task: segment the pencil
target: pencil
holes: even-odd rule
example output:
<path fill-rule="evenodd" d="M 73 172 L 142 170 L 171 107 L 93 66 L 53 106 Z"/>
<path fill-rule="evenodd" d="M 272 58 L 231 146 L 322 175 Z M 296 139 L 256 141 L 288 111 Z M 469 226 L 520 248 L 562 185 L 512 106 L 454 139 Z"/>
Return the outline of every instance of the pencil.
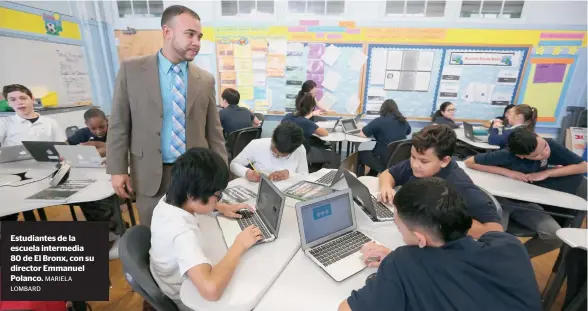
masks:
<path fill-rule="evenodd" d="M 261 174 L 255 167 L 252 162 L 248 159 L 248 161 L 253 170 L 259 175 L 261 176 Z"/>

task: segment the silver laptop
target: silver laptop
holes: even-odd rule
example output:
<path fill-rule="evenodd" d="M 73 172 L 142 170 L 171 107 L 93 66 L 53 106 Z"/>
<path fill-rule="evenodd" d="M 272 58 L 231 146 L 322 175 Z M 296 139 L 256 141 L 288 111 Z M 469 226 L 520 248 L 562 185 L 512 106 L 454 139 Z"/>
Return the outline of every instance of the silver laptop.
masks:
<path fill-rule="evenodd" d="M 463 122 L 464 132 L 465 137 L 472 141 L 482 143 L 488 143 L 488 139 L 487 137 L 481 138 L 476 137 L 474 134 L 473 125 L 467 122 Z"/>
<path fill-rule="evenodd" d="M 341 121 L 343 132 L 346 134 L 357 136 L 361 133 L 361 129 L 359 129 L 357 124 L 355 120 L 353 119 L 345 119 Z"/>
<path fill-rule="evenodd" d="M 218 222 L 223 234 L 227 247 L 230 247 L 234 242 L 238 234 L 244 229 L 252 225 L 256 226 L 263 232 L 263 238 L 257 244 L 264 243 L 273 241 L 277 239 L 282 217 L 285 200 L 285 196 L 280 191 L 266 176 L 262 175 L 259 185 L 256 205 L 254 214 L 247 210 L 242 210 L 238 212 L 244 217 L 237 219 L 233 219 L 222 216 L 217 217 Z"/>
<path fill-rule="evenodd" d="M 102 159 L 96 148 L 93 146 L 69 145 L 56 145 L 55 148 L 61 157 L 66 161 L 70 163 L 72 167 L 89 168 L 97 168 L 104 167 L 102 164 Z"/>
<path fill-rule="evenodd" d="M 339 282 L 366 268 L 360 249 L 364 244 L 374 240 L 367 235 L 357 230 L 357 226 L 352 198 L 351 191 L 346 189 L 313 200 L 300 202 L 295 205 L 301 241 L 302 249 L 307 256 L 335 280 Z"/>
<path fill-rule="evenodd" d="M 342 118 L 338 118 L 334 124 L 335 125 L 331 128 L 326 128 L 328 132 L 329 133 L 331 133 L 335 132 L 336 129 L 341 119 Z"/>
<path fill-rule="evenodd" d="M 23 145 L 16 145 L 13 146 L 0 147 L 0 163 L 4 163 L 28 160 L 33 158 Z"/>
<path fill-rule="evenodd" d="M 378 202 L 377 198 L 370 193 L 368 187 L 349 172 L 345 170 L 344 175 L 347 185 L 351 191 L 355 202 L 359 205 L 372 221 L 376 222 L 393 221 L 394 219 L 394 212 L 386 205 L 384 203 Z"/>
<path fill-rule="evenodd" d="M 343 160 L 337 170 L 332 170 L 316 180 L 310 182 L 323 185 L 328 187 L 332 187 L 339 181 L 344 178 L 343 173 L 346 170 L 352 170 L 355 164 L 356 158 L 355 153 Z"/>

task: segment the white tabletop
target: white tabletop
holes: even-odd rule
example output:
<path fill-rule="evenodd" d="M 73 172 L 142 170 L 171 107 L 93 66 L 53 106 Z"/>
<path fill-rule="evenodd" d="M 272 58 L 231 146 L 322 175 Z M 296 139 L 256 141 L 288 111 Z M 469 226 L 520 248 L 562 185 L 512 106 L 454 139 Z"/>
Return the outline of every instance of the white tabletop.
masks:
<path fill-rule="evenodd" d="M 578 248 L 582 249 L 587 250 L 588 243 L 588 239 L 587 234 L 588 234 L 588 230 L 583 228 L 563 228 L 558 230 L 557 230 L 556 234 L 562 241 L 568 245 L 573 248 Z"/>
<path fill-rule="evenodd" d="M 493 195 L 501 197 L 554 206 L 581 211 L 587 211 L 587 202 L 578 196 L 542 187 L 513 179 L 500 175 L 469 169 L 463 162 L 459 161 L 458 164 L 468 175 L 476 185 L 482 187 Z"/>
<path fill-rule="evenodd" d="M 453 130 L 456 134 L 457 138 L 461 141 L 478 148 L 490 150 L 496 150 L 500 149 L 500 147 L 495 145 L 491 145 L 487 143 L 477 142 L 475 142 L 465 137 L 463 126 L 459 128 Z"/>
<path fill-rule="evenodd" d="M 346 137 L 345 139 L 349 142 L 355 143 L 359 143 L 368 142 L 372 140 L 372 138 L 366 137 L 361 137 L 353 135 L 346 135 Z"/>
<path fill-rule="evenodd" d="M 336 142 L 347 141 L 355 143 L 360 143 L 369 141 L 373 140 L 370 138 L 366 138 L 352 135 L 348 135 L 343 132 L 340 123 L 335 130 L 335 131 L 330 133 L 326 136 L 318 136 L 321 140 L 329 142 Z M 336 121 L 320 121 L 315 123 L 322 128 L 332 128 Z M 363 123 L 359 122 L 358 125 L 359 129 L 363 127 Z"/>

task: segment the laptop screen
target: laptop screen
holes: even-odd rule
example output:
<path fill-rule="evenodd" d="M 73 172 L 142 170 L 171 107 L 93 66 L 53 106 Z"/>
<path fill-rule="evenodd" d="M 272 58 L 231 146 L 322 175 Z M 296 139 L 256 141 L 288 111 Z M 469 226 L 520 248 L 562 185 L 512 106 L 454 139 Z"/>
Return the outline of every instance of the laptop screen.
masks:
<path fill-rule="evenodd" d="M 306 239 L 305 243 L 307 244 L 349 227 L 353 226 L 353 222 L 350 203 L 348 194 L 334 197 L 327 201 L 323 201 L 308 205 L 301 208 L 301 216 L 303 225 L 304 235 Z"/>
<path fill-rule="evenodd" d="M 263 179 L 261 179 L 258 198 L 256 208 L 260 213 L 262 213 L 269 222 L 269 225 L 276 230 L 279 219 L 280 213 L 280 209 L 282 205 L 282 198 L 279 193 L 275 192 L 271 186 Z"/>
<path fill-rule="evenodd" d="M 349 120 L 343 120 L 342 123 L 343 128 L 344 126 L 345 131 L 352 131 L 357 129 L 356 125 L 355 124 L 352 119 L 347 119 Z"/>

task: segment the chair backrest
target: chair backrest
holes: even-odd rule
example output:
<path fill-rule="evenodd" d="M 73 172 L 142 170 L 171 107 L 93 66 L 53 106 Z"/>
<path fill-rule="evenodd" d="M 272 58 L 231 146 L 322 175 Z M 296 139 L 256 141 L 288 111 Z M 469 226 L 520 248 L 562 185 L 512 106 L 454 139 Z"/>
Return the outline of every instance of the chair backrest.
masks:
<path fill-rule="evenodd" d="M 238 132 L 237 136 L 231 151 L 232 155 L 232 158 L 235 158 L 252 140 L 260 138 L 261 134 L 261 128 L 246 128 L 239 131 Z"/>
<path fill-rule="evenodd" d="M 409 139 L 402 139 L 404 140 L 399 140 L 391 142 L 387 145 L 387 162 L 396 149 L 398 145 L 402 143 L 411 140 Z"/>
<path fill-rule="evenodd" d="M 66 137 L 69 138 L 77 132 L 80 129 L 76 126 L 69 126 L 71 127 L 67 127 L 65 131 L 66 131 Z"/>
<path fill-rule="evenodd" d="M 493 195 L 483 188 L 478 186 L 477 186 L 488 198 L 493 204 L 494 205 L 501 220 L 503 219 L 503 211 L 501 205 Z M 506 228 L 503 229 L 506 230 Z"/>
<path fill-rule="evenodd" d="M 255 117 L 263 123 L 264 119 L 264 115 L 261 113 L 254 113 Z"/>
<path fill-rule="evenodd" d="M 412 141 L 409 139 L 397 142 L 394 142 L 388 145 L 388 151 L 391 147 L 391 144 L 398 143 L 395 147 L 388 160 L 387 167 L 391 167 L 396 164 L 407 159 L 410 159 L 412 145 Z"/>
<path fill-rule="evenodd" d="M 138 225 L 128 229 L 119 242 L 119 254 L 125 276 L 132 289 L 137 292 L 146 300 L 158 311 L 178 311 L 176 304 L 161 291 L 154 279 L 150 271 L 149 254 L 151 233 L 149 227 Z"/>

